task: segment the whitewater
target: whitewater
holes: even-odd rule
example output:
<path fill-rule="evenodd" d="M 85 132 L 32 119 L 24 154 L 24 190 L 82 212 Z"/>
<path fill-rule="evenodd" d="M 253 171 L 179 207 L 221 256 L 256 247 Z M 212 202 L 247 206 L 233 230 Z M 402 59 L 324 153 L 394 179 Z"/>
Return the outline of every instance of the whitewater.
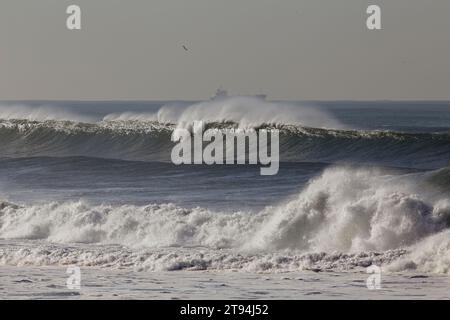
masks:
<path fill-rule="evenodd" d="M 302 268 L 352 268 L 356 266 L 367 266 L 374 262 L 385 263 L 400 257 L 405 261 L 400 268 L 413 268 L 424 272 L 449 273 L 450 247 L 450 204 L 447 195 L 436 191 L 419 195 L 418 191 L 425 186 L 416 184 L 418 176 L 398 177 L 364 169 L 331 168 L 315 179 L 294 199 L 275 207 L 268 207 L 257 213 L 242 212 L 224 213 L 201 208 L 186 209 L 172 204 L 153 204 L 145 206 L 122 205 L 118 206 L 104 205 L 92 206 L 82 202 L 52 203 L 23 207 L 5 202 L 0 204 L 0 237 L 5 240 L 39 240 L 39 248 L 18 254 L 14 251 L 1 250 L 1 264 L 24 264 L 46 261 L 50 264 L 69 263 L 104 266 L 105 261 L 110 266 L 128 264 L 153 270 L 192 269 L 252 269 L 256 271 L 287 271 Z M 123 260 L 131 254 L 129 250 L 95 254 L 75 251 L 68 256 L 66 250 L 52 252 L 51 257 L 46 257 L 45 242 L 57 244 L 86 244 L 119 245 L 139 253 L 128 261 Z M 169 248 L 183 248 L 175 258 Z M 438 172 L 434 175 L 450 174 L 446 172 Z"/>
<path fill-rule="evenodd" d="M 450 273 L 450 107 L 447 103 L 389 102 L 270 102 L 254 98 L 242 97 L 218 101 L 192 102 L 0 102 L 0 268 L 12 274 L 19 270 L 29 273 L 34 292 L 41 282 L 30 274 L 59 274 L 65 266 L 76 265 L 89 270 L 90 275 L 107 278 L 110 288 L 116 275 L 129 280 L 138 291 L 139 284 L 129 277 L 135 276 L 145 282 L 145 273 L 164 283 L 179 281 L 181 289 L 188 290 L 190 278 L 213 277 L 219 281 L 205 291 L 211 294 L 222 288 L 225 297 L 235 297 L 238 291 L 227 288 L 242 281 L 250 287 L 249 279 L 267 279 L 266 286 L 276 291 L 280 279 L 302 279 L 312 296 L 321 281 L 344 287 L 343 292 L 356 297 L 364 287 L 365 268 L 373 264 L 380 265 L 387 276 L 414 287 L 416 279 L 426 279 L 437 284 Z M 203 120 L 209 128 L 276 128 L 280 130 L 280 173 L 273 177 L 261 177 L 255 166 L 175 166 L 170 162 L 171 134 L 175 128 L 190 128 L 193 120 Z M 275 297 L 289 296 L 290 281 Z M 171 295 L 179 296 L 183 291 L 166 289 Z M 122 288 L 126 297 L 138 293 Z M 255 288 L 250 292 L 263 292 L 262 288 Z M 323 287 L 320 294 L 333 289 Z M 164 290 L 156 296 L 164 297 Z"/>

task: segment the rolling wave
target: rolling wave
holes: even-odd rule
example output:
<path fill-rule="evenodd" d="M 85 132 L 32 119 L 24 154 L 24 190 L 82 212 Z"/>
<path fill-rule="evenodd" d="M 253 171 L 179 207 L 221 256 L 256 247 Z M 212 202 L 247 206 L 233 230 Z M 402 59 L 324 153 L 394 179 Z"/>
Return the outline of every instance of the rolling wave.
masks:
<path fill-rule="evenodd" d="M 173 131 L 180 124 L 175 124 L 136 120 L 116 120 L 87 123 L 53 120 L 41 121 L 19 120 L 0 120 L 0 154 L 4 157 L 65 156 L 85 156 L 127 160 L 170 162 L 170 151 L 174 145 L 170 138 Z M 276 124 L 260 124 L 254 128 L 280 128 L 280 161 L 339 162 L 362 162 L 416 168 L 428 168 L 433 169 L 449 165 L 450 153 L 450 133 L 406 133 L 387 131 L 342 130 L 304 127 L 296 125 Z M 238 123 L 228 121 L 207 123 L 207 127 L 223 129 L 239 127 Z"/>

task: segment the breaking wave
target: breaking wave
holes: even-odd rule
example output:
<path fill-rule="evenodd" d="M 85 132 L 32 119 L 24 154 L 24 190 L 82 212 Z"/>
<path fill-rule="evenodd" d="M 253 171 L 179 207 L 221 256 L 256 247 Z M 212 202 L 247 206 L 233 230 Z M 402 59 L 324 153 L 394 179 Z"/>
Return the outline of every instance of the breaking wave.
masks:
<path fill-rule="evenodd" d="M 76 265 L 82 267 L 90 267 L 120 269 L 131 269 L 135 271 L 178 271 L 182 270 L 195 271 L 201 270 L 258 272 L 263 273 L 293 272 L 304 270 L 320 271 L 335 270 L 348 270 L 360 267 L 365 267 L 375 264 L 387 264 L 400 258 L 406 254 L 405 250 L 392 250 L 381 253 L 374 252 L 353 254 L 333 253 L 304 253 L 292 254 L 292 252 L 258 253 L 236 252 L 230 249 L 214 250 L 206 248 L 166 248 L 135 250 L 114 246 L 95 247 L 91 246 L 64 246 L 57 244 L 32 244 L 23 242 L 16 247 L 6 246 L 0 248 L 0 265 L 37 266 L 60 265 Z"/>
<path fill-rule="evenodd" d="M 397 175 L 378 169 L 336 167 L 327 169 L 307 185 L 296 197 L 255 214 L 248 212 L 223 213 L 201 208 L 182 208 L 172 204 L 137 206 L 90 205 L 84 202 L 51 203 L 29 206 L 20 206 L 4 202 L 0 206 L 0 239 L 38 242 L 39 247 L 13 249 L 6 246 L 0 250 L 0 262 L 4 264 L 56 264 L 77 263 L 107 267 L 130 267 L 147 270 L 214 269 L 237 269 L 259 271 L 284 271 L 304 268 L 343 269 L 369 265 L 373 262 L 387 264 L 395 271 L 414 268 L 425 272 L 448 273 L 450 212 L 449 192 L 434 184 L 437 177 L 447 174 L 444 170 L 434 172 Z M 57 244 L 83 244 L 83 246 L 63 247 Z"/>
<path fill-rule="evenodd" d="M 336 128 L 344 128 L 341 123 L 322 110 L 308 106 L 285 102 L 273 102 L 254 97 L 231 97 L 222 99 L 193 103 L 180 102 L 161 104 L 148 107 L 126 105 L 132 109 L 124 109 L 123 105 L 112 102 L 104 104 L 98 102 L 94 109 L 92 106 L 86 110 L 82 104 L 75 107 L 65 102 L 63 106 L 56 106 L 32 103 L 30 105 L 24 104 L 7 104 L 0 105 L 0 119 L 7 120 L 24 120 L 42 122 L 48 120 L 93 123 L 104 121 L 118 121 L 157 122 L 163 124 L 176 124 L 180 126 L 188 125 L 194 121 L 203 121 L 208 123 L 221 122 L 233 122 L 244 128 L 257 126 L 265 123 L 276 124 L 287 124 L 313 127 Z"/>
<path fill-rule="evenodd" d="M 46 121 L 12 120 L 0 120 L 0 153 L 4 157 L 67 156 L 86 156 L 128 160 L 169 162 L 171 151 L 174 145 L 170 138 L 177 125 L 166 123 L 125 120 L 105 121 L 91 124 L 75 122 L 50 120 Z M 261 124 L 256 128 L 280 128 L 280 161 L 336 162 L 343 161 L 363 162 L 418 168 L 437 168 L 449 165 L 450 153 L 450 133 L 408 133 L 372 131 L 344 130 L 313 128 L 282 124 Z M 230 122 L 208 123 L 208 127 L 223 128 L 238 127 L 237 123 Z"/>
<path fill-rule="evenodd" d="M 133 104 L 107 103 L 91 106 L 64 104 L 60 106 L 26 104 L 18 105 L 0 105 L 0 153 L 2 157 L 79 156 L 96 157 L 127 160 L 170 162 L 170 153 L 173 147 L 170 137 L 174 129 L 181 127 L 189 128 L 194 121 L 203 120 L 210 128 L 277 128 L 281 130 L 280 143 L 280 161 L 333 162 L 362 162 L 374 164 L 415 168 L 435 169 L 449 165 L 450 151 L 450 132 L 430 133 L 406 133 L 387 131 L 352 130 L 347 128 L 329 114 L 318 107 L 282 102 L 271 102 L 252 97 L 229 97 L 231 98 L 194 103 L 171 103 L 163 105 L 138 106 Z"/>

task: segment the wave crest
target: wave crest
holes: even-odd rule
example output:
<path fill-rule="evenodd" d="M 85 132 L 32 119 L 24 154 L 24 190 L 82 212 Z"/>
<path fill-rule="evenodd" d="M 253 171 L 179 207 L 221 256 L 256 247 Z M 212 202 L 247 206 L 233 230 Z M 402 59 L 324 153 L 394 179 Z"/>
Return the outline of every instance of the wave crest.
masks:
<path fill-rule="evenodd" d="M 0 120 L 0 153 L 5 157 L 68 156 L 79 156 L 98 157 L 127 160 L 154 161 L 170 162 L 170 154 L 174 144 L 170 138 L 177 125 L 137 121 L 108 121 L 92 124 L 61 121 Z M 288 125 L 261 124 L 258 128 L 276 128 L 280 130 L 280 161 L 330 162 L 351 161 L 420 168 L 435 168 L 447 166 L 450 155 L 450 133 L 409 133 L 345 130 L 313 128 Z M 224 129 L 237 127 L 238 124 L 231 122 L 209 123 L 206 127 Z"/>
<path fill-rule="evenodd" d="M 424 178 L 419 175 L 393 176 L 376 169 L 352 169 L 343 167 L 327 169 L 322 175 L 310 182 L 306 189 L 301 192 L 298 198 L 276 208 L 268 220 L 256 233 L 249 245 L 253 248 L 278 250 L 284 248 L 331 252 L 385 251 L 409 246 L 450 226 L 450 208 L 446 200 L 449 194 L 437 196 L 422 191 L 424 185 L 417 182 Z"/>
<path fill-rule="evenodd" d="M 83 202 L 53 203 L 30 206 L 20 206 L 4 203 L 0 207 L 0 237 L 4 239 L 16 239 L 36 240 L 57 243 L 76 243 L 125 246 L 138 250 L 161 250 L 165 248 L 178 248 L 182 250 L 202 248 L 209 252 L 215 252 L 211 258 L 217 265 L 221 250 L 232 250 L 234 255 L 247 255 L 260 258 L 244 264 L 249 268 L 252 263 L 259 264 L 262 260 L 280 255 L 289 256 L 292 263 L 297 266 L 315 255 L 324 252 L 324 257 L 318 260 L 332 264 L 345 256 L 345 264 L 360 253 L 378 252 L 383 253 L 394 251 L 418 264 L 425 259 L 438 259 L 441 249 L 434 250 L 428 243 L 442 239 L 441 233 L 447 234 L 450 226 L 450 204 L 447 193 L 426 193 L 421 183 L 428 183 L 428 174 L 392 175 L 380 170 L 338 167 L 328 169 L 310 183 L 296 198 L 274 207 L 268 207 L 259 213 L 237 212 L 230 214 L 199 208 L 182 208 L 172 204 L 137 206 L 126 205 L 118 206 L 105 205 L 93 206 Z M 331 259 L 336 254 L 341 258 Z M 239 261 L 248 261 L 240 256 Z M 146 266 L 151 270 L 155 265 Z M 433 270 L 446 270 L 432 267 Z"/>

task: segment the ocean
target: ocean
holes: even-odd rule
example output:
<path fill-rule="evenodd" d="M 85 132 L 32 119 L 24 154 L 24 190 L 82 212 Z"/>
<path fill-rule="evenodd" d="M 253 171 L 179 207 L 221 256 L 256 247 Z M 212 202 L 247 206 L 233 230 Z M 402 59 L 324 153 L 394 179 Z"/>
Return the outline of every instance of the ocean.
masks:
<path fill-rule="evenodd" d="M 226 278 L 228 274 L 273 276 L 306 272 L 333 274 L 361 274 L 372 264 L 380 265 L 388 274 L 420 274 L 432 277 L 450 274 L 450 102 L 345 102 L 275 102 L 249 97 L 236 97 L 218 101 L 84 102 L 17 101 L 0 103 L 0 271 L 15 268 L 51 268 L 75 265 L 95 273 L 137 273 L 141 277 L 171 274 L 169 278 L 194 276 L 194 272 L 212 273 Z M 170 156 L 174 143 L 170 138 L 174 129 L 181 126 L 187 127 L 195 120 L 203 120 L 209 127 L 232 128 L 275 128 L 280 130 L 280 169 L 276 176 L 261 176 L 258 165 L 173 165 Z"/>

